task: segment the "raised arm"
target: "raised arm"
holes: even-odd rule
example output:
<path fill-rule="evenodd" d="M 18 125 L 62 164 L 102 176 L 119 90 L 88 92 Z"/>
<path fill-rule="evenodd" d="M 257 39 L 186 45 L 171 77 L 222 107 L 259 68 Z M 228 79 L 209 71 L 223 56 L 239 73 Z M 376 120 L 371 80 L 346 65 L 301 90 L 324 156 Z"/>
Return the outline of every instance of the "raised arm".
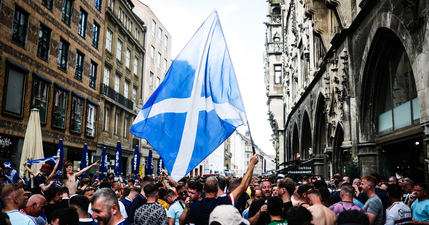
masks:
<path fill-rule="evenodd" d="M 92 167 L 96 165 L 98 165 L 99 160 L 94 163 L 82 169 L 82 170 L 75 174 L 75 176 L 79 176 L 83 173 L 88 170 Z"/>
<path fill-rule="evenodd" d="M 58 156 L 56 156 L 56 163 L 51 173 L 47 178 L 47 180 L 50 180 L 55 174 L 58 167 L 58 166 L 60 160 Z"/>
<path fill-rule="evenodd" d="M 172 177 L 168 175 L 168 173 L 163 169 L 161 169 L 161 171 L 164 175 L 164 176 L 168 181 L 171 185 L 173 187 L 177 187 L 178 183 L 172 179 Z"/>
<path fill-rule="evenodd" d="M 36 175 L 28 166 L 27 163 L 24 163 L 24 166 L 29 172 L 34 178 Z"/>
<path fill-rule="evenodd" d="M 247 188 L 250 183 L 253 173 L 254 168 L 255 166 L 258 162 L 258 156 L 259 155 L 255 154 L 251 157 L 250 161 L 246 174 L 244 175 L 242 180 L 239 186 L 231 193 L 234 199 L 234 201 L 237 201 L 240 196 Z"/>

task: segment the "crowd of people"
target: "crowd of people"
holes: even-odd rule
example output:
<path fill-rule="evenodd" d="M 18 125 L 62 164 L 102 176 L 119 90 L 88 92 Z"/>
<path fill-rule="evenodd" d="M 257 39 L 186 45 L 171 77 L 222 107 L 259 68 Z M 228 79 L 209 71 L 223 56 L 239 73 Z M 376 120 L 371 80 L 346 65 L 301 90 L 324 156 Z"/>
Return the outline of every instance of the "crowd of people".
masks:
<path fill-rule="evenodd" d="M 326 225 L 345 224 L 386 225 L 417 224 L 429 224 L 429 201 L 427 197 L 427 187 L 425 183 L 414 183 L 411 178 L 384 177 L 374 174 L 352 179 L 336 174 L 328 182 L 316 176 L 286 176 L 282 174 L 253 177 L 253 170 L 259 158 L 255 154 L 251 159 L 247 172 L 240 178 L 219 176 L 215 177 L 185 177 L 176 182 L 163 170 L 159 177 L 146 176 L 134 179 L 129 176 L 102 175 L 97 173 L 86 176 L 84 172 L 97 163 L 75 173 L 71 164 L 65 163 L 63 176 L 55 173 L 58 163 L 45 163 L 36 174 L 26 165 L 32 177 L 25 181 L 19 177 L 11 164 L 5 163 L 0 172 L 1 204 L 0 224 L 24 225 L 126 225 L 130 224 L 141 225 L 185 225 L 189 224 L 202 225 L 226 225 L 230 224 L 263 225 Z"/>

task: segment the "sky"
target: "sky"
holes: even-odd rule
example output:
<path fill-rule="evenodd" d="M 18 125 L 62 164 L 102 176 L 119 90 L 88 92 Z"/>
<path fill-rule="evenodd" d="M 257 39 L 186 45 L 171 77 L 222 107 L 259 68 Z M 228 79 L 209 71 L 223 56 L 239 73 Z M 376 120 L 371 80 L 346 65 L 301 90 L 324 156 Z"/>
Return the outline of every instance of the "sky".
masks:
<path fill-rule="evenodd" d="M 275 155 L 271 140 L 272 131 L 268 119 L 268 110 L 265 84 L 264 79 L 263 58 L 266 26 L 262 23 L 266 21 L 267 8 L 267 4 L 265 0 L 254 0 L 250 1 L 240 0 L 139 0 L 149 6 L 159 20 L 171 35 L 172 39 L 172 60 L 176 57 L 185 46 L 208 16 L 215 10 L 217 10 L 237 78 L 249 123 L 250 129 L 254 143 L 260 147 L 264 152 L 270 155 Z M 237 129 L 240 133 L 244 134 L 248 127 L 241 126 Z"/>

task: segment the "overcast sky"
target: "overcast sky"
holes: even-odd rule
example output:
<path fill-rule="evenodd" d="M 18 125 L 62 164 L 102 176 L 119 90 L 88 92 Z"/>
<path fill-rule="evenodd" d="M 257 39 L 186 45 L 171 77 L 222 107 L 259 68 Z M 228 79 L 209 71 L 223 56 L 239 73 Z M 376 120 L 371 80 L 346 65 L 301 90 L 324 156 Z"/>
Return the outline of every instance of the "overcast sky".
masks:
<path fill-rule="evenodd" d="M 267 8 L 267 4 L 265 0 L 254 0 L 250 1 L 240 0 L 139 0 L 149 6 L 172 37 L 172 60 L 177 56 L 208 16 L 215 10 L 217 10 L 231 56 L 241 92 L 250 126 L 253 139 L 255 143 L 267 154 L 274 155 L 273 147 L 270 140 L 272 132 L 268 120 L 268 108 L 266 104 L 267 100 L 264 81 L 263 58 L 266 26 L 262 23 L 266 21 Z M 242 126 L 238 129 L 243 135 L 247 127 Z"/>

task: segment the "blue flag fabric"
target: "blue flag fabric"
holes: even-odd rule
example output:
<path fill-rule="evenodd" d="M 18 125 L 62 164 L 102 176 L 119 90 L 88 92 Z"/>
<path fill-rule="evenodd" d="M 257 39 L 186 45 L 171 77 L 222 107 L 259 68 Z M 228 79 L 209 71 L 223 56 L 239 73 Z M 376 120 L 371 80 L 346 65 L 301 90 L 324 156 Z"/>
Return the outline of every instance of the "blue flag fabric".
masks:
<path fill-rule="evenodd" d="M 163 157 L 160 157 L 158 163 L 158 167 L 157 172 L 158 176 L 161 172 L 161 169 L 165 168 L 164 162 L 162 158 Z"/>
<path fill-rule="evenodd" d="M 115 166 L 114 170 L 115 174 L 119 174 L 121 175 L 123 174 L 122 167 L 122 155 L 121 142 L 119 141 L 118 140 L 117 144 L 115 156 Z"/>
<path fill-rule="evenodd" d="M 56 163 L 56 157 L 54 156 L 50 157 L 41 159 L 37 159 L 28 161 L 25 163 L 33 164 L 44 163 L 48 161 L 52 161 Z"/>
<path fill-rule="evenodd" d="M 57 156 L 58 156 L 60 161 L 59 162 L 57 169 L 57 171 L 61 171 L 63 166 L 64 152 L 63 144 L 63 140 L 61 139 L 60 138 L 58 145 L 57 152 Z"/>
<path fill-rule="evenodd" d="M 173 62 L 163 81 L 143 107 L 134 121 L 130 130 L 135 136 L 146 139 L 164 160 L 165 164 L 173 179 L 178 180 L 187 174 L 210 154 L 231 135 L 238 126 L 248 124 L 236 77 L 216 10 L 207 19 Z"/>
<path fill-rule="evenodd" d="M 81 170 L 85 168 L 89 165 L 89 161 L 87 145 L 85 142 L 83 149 L 81 160 L 80 169 Z M 84 172 L 81 176 L 81 178 L 87 177 L 86 173 Z"/>
<path fill-rule="evenodd" d="M 108 169 L 108 164 L 107 151 L 105 147 L 104 146 L 102 153 L 101 161 L 100 166 L 100 167 L 99 171 L 101 176 L 104 176 L 101 178 L 103 178 L 107 175 Z"/>
<path fill-rule="evenodd" d="M 139 173 L 140 160 L 140 156 L 139 149 L 138 145 L 135 146 L 135 151 L 133 157 L 133 162 L 132 173 L 137 174 Z"/>
<path fill-rule="evenodd" d="M 153 162 L 152 149 L 150 149 L 148 154 L 148 158 L 146 168 L 146 175 L 152 175 L 153 173 Z"/>

